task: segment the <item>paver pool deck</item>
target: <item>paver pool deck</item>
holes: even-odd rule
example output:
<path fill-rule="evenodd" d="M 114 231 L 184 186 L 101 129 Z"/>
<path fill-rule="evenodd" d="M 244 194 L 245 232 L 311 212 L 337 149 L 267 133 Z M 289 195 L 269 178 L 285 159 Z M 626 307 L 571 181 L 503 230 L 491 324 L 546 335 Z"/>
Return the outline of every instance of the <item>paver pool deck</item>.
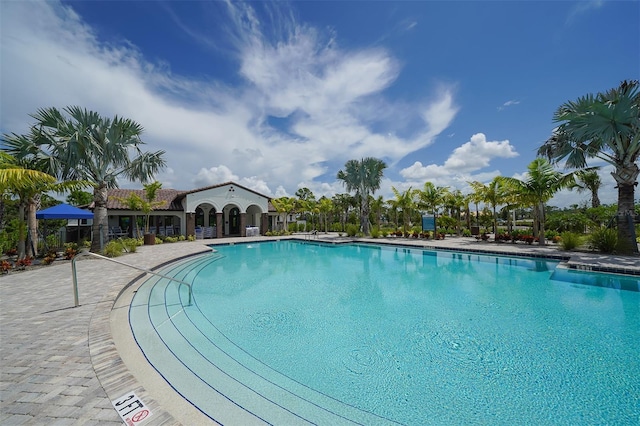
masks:
<path fill-rule="evenodd" d="M 41 424 L 54 425 L 97 425 L 122 423 L 110 401 L 133 390 L 153 412 L 144 425 L 179 425 L 187 419 L 190 424 L 212 422 L 207 418 L 198 416 L 197 410 L 189 411 L 188 404 L 178 395 L 147 384 L 162 378 L 145 378 L 146 387 L 141 384 L 140 375 L 146 375 L 150 367 L 140 355 L 133 354 L 138 348 L 124 348 L 114 342 L 114 335 L 126 334 L 127 323 L 115 321 L 114 317 L 125 317 L 126 303 L 114 304 L 122 289 L 137 278 L 142 272 L 101 259 L 85 258 L 77 262 L 80 306 L 74 307 L 70 262 L 65 262 L 0 277 L 0 425 Z M 439 241 L 398 238 L 376 239 L 371 242 L 466 251 L 570 258 L 566 263 L 571 267 L 590 269 L 611 269 L 640 275 L 640 257 L 634 257 L 560 251 L 557 247 L 487 242 L 479 242 L 472 238 L 452 238 Z M 250 237 L 145 246 L 117 260 L 150 270 L 172 259 L 210 251 L 206 244 L 223 244 L 274 239 L 267 237 Z M 348 240 L 333 234 L 315 236 L 301 235 L 296 238 L 338 241 Z"/>

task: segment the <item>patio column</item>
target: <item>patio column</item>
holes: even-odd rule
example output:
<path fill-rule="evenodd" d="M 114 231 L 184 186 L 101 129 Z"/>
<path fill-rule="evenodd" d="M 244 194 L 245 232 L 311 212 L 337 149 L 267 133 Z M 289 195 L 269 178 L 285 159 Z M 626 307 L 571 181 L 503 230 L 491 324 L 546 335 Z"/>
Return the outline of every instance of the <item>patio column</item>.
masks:
<path fill-rule="evenodd" d="M 241 213 L 240 214 L 240 236 L 242 237 L 246 237 L 246 214 L 247 213 L 243 212 Z"/>
<path fill-rule="evenodd" d="M 186 216 L 186 236 L 192 235 L 195 236 L 195 213 L 187 213 Z"/>
<path fill-rule="evenodd" d="M 216 238 L 222 238 L 223 234 L 223 225 L 224 227 L 223 218 L 223 212 L 216 212 Z"/>
<path fill-rule="evenodd" d="M 268 214 L 266 213 L 262 213 L 261 215 L 260 234 L 261 235 L 265 235 L 268 229 Z"/>

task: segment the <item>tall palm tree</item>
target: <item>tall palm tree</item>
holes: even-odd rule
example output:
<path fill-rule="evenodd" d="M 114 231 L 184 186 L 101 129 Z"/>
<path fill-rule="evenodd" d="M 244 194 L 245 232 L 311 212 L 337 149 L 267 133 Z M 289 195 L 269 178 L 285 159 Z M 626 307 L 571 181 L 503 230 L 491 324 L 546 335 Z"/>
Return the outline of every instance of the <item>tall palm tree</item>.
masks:
<path fill-rule="evenodd" d="M 555 162 L 565 160 L 568 167 L 581 169 L 587 166 L 587 160 L 596 157 L 612 165 L 616 168 L 612 173 L 618 188 L 618 236 L 621 243 L 619 250 L 624 253 L 638 253 L 638 248 L 635 239 L 635 231 L 632 220 L 635 216 L 634 205 L 634 192 L 640 170 L 638 166 L 638 159 L 640 155 L 640 84 L 637 80 L 621 82 L 619 86 L 602 93 L 585 95 L 574 101 L 569 101 L 561 105 L 554 115 L 554 121 L 560 123 L 551 137 L 538 149 L 538 154 L 543 155 Z"/>
<path fill-rule="evenodd" d="M 575 173 L 576 183 L 568 189 L 575 189 L 579 192 L 589 191 L 591 194 L 591 199 L 592 207 L 595 208 L 599 207 L 601 203 L 599 198 L 598 191 L 602 184 L 602 182 L 598 173 L 595 169 L 584 169 Z"/>
<path fill-rule="evenodd" d="M 555 193 L 564 188 L 568 187 L 574 183 L 573 173 L 563 174 L 555 170 L 550 162 L 543 158 L 537 158 L 528 165 L 528 177 L 524 180 L 520 180 L 515 178 L 505 177 L 500 178 L 507 186 L 513 189 L 515 194 L 518 194 L 521 199 L 523 205 L 527 203 L 533 207 L 534 223 L 537 224 L 537 235 L 540 245 L 545 245 L 545 203 L 552 198 Z"/>
<path fill-rule="evenodd" d="M 494 239 L 497 234 L 497 206 L 504 204 L 507 192 L 502 180 L 501 177 L 494 177 L 490 183 L 486 185 L 477 181 L 469 182 L 476 195 L 475 197 L 485 203 L 491 206 L 493 214 L 493 225 Z"/>
<path fill-rule="evenodd" d="M 345 163 L 344 170 L 338 171 L 337 178 L 343 181 L 347 191 L 355 191 L 355 195 L 360 205 L 360 223 L 361 229 L 364 235 L 369 235 L 369 217 L 370 211 L 369 200 L 369 196 L 375 193 L 380 187 L 383 171 L 387 166 L 385 162 L 379 159 L 371 157 L 367 157 L 360 160 L 350 160 Z"/>
<path fill-rule="evenodd" d="M 444 203 L 444 198 L 448 192 L 448 187 L 435 186 L 432 182 L 425 182 L 423 188 L 417 192 L 419 202 L 419 207 L 431 211 L 434 216 L 434 233 L 437 233 L 437 214 L 439 207 Z"/>
<path fill-rule="evenodd" d="M 154 152 L 144 152 L 140 149 L 144 143 L 140 138 L 143 131 L 142 126 L 133 120 L 119 117 L 109 118 L 101 117 L 98 113 L 74 106 L 64 108 L 65 114 L 56 108 L 40 109 L 32 117 L 37 120 L 38 138 L 36 142 L 41 149 L 48 154 L 49 162 L 59 178 L 66 180 L 70 179 L 89 181 L 94 187 L 94 213 L 92 251 L 101 250 L 101 243 L 108 238 L 107 206 L 108 189 L 119 187 L 117 180 L 121 176 L 133 181 L 147 182 L 166 165 L 162 150 Z"/>

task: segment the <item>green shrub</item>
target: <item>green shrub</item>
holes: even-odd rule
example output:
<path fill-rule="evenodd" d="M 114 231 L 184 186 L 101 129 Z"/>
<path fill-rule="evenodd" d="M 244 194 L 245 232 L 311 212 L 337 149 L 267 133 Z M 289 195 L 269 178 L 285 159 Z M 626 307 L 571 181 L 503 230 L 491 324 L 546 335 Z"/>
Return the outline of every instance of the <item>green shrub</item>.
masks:
<path fill-rule="evenodd" d="M 377 227 L 373 227 L 371 230 L 371 237 L 374 238 L 379 238 L 380 236 L 380 231 Z"/>
<path fill-rule="evenodd" d="M 353 237 L 358 233 L 359 229 L 359 228 L 357 225 L 353 224 L 348 224 L 346 228 L 346 232 L 347 236 L 352 237 Z"/>
<path fill-rule="evenodd" d="M 104 246 L 103 253 L 104 255 L 111 258 L 121 256 L 124 248 L 122 243 L 117 240 L 113 240 L 109 242 Z"/>
<path fill-rule="evenodd" d="M 568 231 L 564 231 L 561 235 L 560 245 L 563 250 L 572 250 L 578 247 L 582 244 L 582 237 L 578 234 Z"/>
<path fill-rule="evenodd" d="M 164 242 L 161 238 L 160 239 L 157 235 L 155 239 L 155 244 L 158 245 L 163 243 Z"/>
<path fill-rule="evenodd" d="M 189 235 L 187 238 L 188 241 L 195 241 L 196 239 L 195 235 Z"/>
<path fill-rule="evenodd" d="M 545 239 L 548 240 L 553 240 L 554 238 L 555 237 L 559 235 L 560 234 L 556 231 L 551 229 L 549 229 L 545 231 Z"/>
<path fill-rule="evenodd" d="M 471 231 L 469 229 L 465 228 L 462 232 L 462 236 L 467 237 L 471 237 Z"/>
<path fill-rule="evenodd" d="M 179 235 L 178 237 L 178 241 L 185 241 L 186 239 L 187 238 L 183 235 Z"/>
<path fill-rule="evenodd" d="M 605 253 L 614 253 L 618 245 L 618 241 L 617 232 L 615 229 L 599 228 L 592 231 L 592 232 L 589 238 L 590 246 L 593 249 Z"/>
<path fill-rule="evenodd" d="M 130 238 L 125 238 L 127 239 L 122 239 L 121 242 L 122 246 L 125 248 L 127 252 L 132 252 L 130 253 L 136 252 L 139 243 L 138 239 Z"/>
<path fill-rule="evenodd" d="M 386 238 L 389 234 L 389 230 L 385 228 L 384 227 L 381 231 L 381 233 L 382 237 Z"/>

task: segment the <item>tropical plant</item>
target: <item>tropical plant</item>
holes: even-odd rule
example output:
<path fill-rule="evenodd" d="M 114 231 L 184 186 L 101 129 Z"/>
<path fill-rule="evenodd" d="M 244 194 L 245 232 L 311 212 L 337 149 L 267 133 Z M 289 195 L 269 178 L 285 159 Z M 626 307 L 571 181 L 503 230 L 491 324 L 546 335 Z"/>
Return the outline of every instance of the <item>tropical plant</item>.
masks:
<path fill-rule="evenodd" d="M 345 231 L 345 227 L 349 213 L 350 208 L 356 205 L 354 198 L 349 194 L 337 194 L 332 197 L 333 204 L 337 214 L 340 219 L 341 226 L 340 230 Z"/>
<path fill-rule="evenodd" d="M 580 234 L 568 231 L 564 231 L 560 236 L 560 245 L 563 250 L 567 251 L 572 250 L 578 247 L 582 244 L 582 238 Z"/>
<path fill-rule="evenodd" d="M 142 212 L 144 216 L 144 234 L 149 234 L 150 213 L 155 209 L 163 206 L 166 204 L 166 200 L 156 201 L 158 191 L 162 186 L 162 182 L 155 181 L 148 184 L 144 184 L 143 187 L 145 195 L 145 199 L 134 193 L 132 193 L 126 198 L 119 200 L 125 203 L 129 209 Z M 134 222 L 137 223 L 137 222 L 134 218 Z"/>
<path fill-rule="evenodd" d="M 600 177 L 596 169 L 583 169 L 585 170 L 580 170 L 575 173 L 576 182 L 568 188 L 572 190 L 575 189 L 579 192 L 589 191 L 591 194 L 591 200 L 592 208 L 596 208 L 600 206 L 600 201 L 598 191 L 602 184 Z"/>
<path fill-rule="evenodd" d="M 434 185 L 432 182 L 425 182 L 422 189 L 417 192 L 418 200 L 418 207 L 431 212 L 434 216 L 434 234 L 437 234 L 437 225 L 438 209 L 443 203 L 445 195 L 448 193 L 448 187 L 442 187 Z"/>
<path fill-rule="evenodd" d="M 521 200 L 520 204 L 528 204 L 532 206 L 534 217 L 534 236 L 537 237 L 540 245 L 545 245 L 545 203 L 551 199 L 556 192 L 564 188 L 568 187 L 574 183 L 573 173 L 563 174 L 555 170 L 552 165 L 548 160 L 539 157 L 533 160 L 528 166 L 528 171 L 526 179 L 522 180 L 509 177 L 501 177 L 500 180 L 506 184 Z"/>
<path fill-rule="evenodd" d="M 272 204 L 278 213 L 284 214 L 284 226 L 283 230 L 289 230 L 288 221 L 288 216 L 294 212 L 296 208 L 296 199 L 291 197 L 282 197 L 271 200 Z"/>
<path fill-rule="evenodd" d="M 589 242 L 592 249 L 605 253 L 614 253 L 618 245 L 618 237 L 617 233 L 614 229 L 601 227 L 597 229 L 593 230 L 589 237 Z"/>
<path fill-rule="evenodd" d="M 113 240 L 108 242 L 105 246 L 103 250 L 103 254 L 108 257 L 112 258 L 121 256 L 123 253 L 124 247 L 121 241 L 117 240 Z"/>
<path fill-rule="evenodd" d="M 327 196 L 322 196 L 319 200 L 317 206 L 320 214 L 323 219 L 324 227 L 324 232 L 327 233 L 328 231 L 328 221 L 329 223 L 328 217 L 331 212 L 334 208 L 332 200 L 326 197 Z"/>
<path fill-rule="evenodd" d="M 376 226 L 380 231 L 382 217 L 385 210 L 385 202 L 383 196 L 379 196 L 376 198 L 371 197 L 370 204 L 371 208 L 371 212 L 375 219 Z"/>
<path fill-rule="evenodd" d="M 356 235 L 358 232 L 358 226 L 354 224 L 348 224 L 346 228 L 346 232 L 347 236 L 352 237 L 356 236 Z"/>
<path fill-rule="evenodd" d="M 633 221 L 635 215 L 634 202 L 634 193 L 640 171 L 638 160 L 640 153 L 640 83 L 636 80 L 621 82 L 619 86 L 602 93 L 585 95 L 574 101 L 568 101 L 559 107 L 553 117 L 555 122 L 560 123 L 551 136 L 539 149 L 538 153 L 547 157 L 553 161 L 565 160 L 567 166 L 579 169 L 586 168 L 588 159 L 597 158 L 614 166 L 615 170 L 611 173 L 617 184 L 618 190 L 618 205 L 617 226 L 621 253 L 638 253 Z"/>
<path fill-rule="evenodd" d="M 460 221 L 461 223 L 461 212 L 463 208 L 468 205 L 465 197 L 460 190 L 455 190 L 455 191 L 447 193 L 444 198 L 444 206 L 450 210 L 450 215 L 453 219 L 455 216 L 455 221 L 454 226 L 456 235 L 460 236 L 461 234 Z"/>
<path fill-rule="evenodd" d="M 76 206 L 86 206 L 92 203 L 93 197 L 91 193 L 80 190 L 75 190 L 70 192 L 66 199 L 66 203 Z"/>
<path fill-rule="evenodd" d="M 503 180 L 498 176 L 493 178 L 491 182 L 486 185 L 477 181 L 469 182 L 470 185 L 474 192 L 473 199 L 475 200 L 479 200 L 484 203 L 490 205 L 492 210 L 494 239 L 497 232 L 497 206 L 504 204 L 508 196 L 508 192 Z"/>
<path fill-rule="evenodd" d="M 376 158 L 368 157 L 360 160 L 350 160 L 345 163 L 344 170 L 338 171 L 337 178 L 343 181 L 345 187 L 348 192 L 354 191 L 357 200 L 360 206 L 360 226 L 364 235 L 369 235 L 369 217 L 370 211 L 369 200 L 369 196 L 375 193 L 380 187 L 383 171 L 387 166 L 385 162 Z"/>
<path fill-rule="evenodd" d="M 56 178 L 47 173 L 25 167 L 26 164 L 37 165 L 38 163 L 32 159 L 30 154 L 21 153 L 16 149 L 14 144 L 30 140 L 26 137 L 14 134 L 10 136 L 5 135 L 3 142 L 7 147 L 7 152 L 0 152 L 0 196 L 3 202 L 6 197 L 14 196 L 18 198 L 18 218 L 20 222 L 18 240 L 18 259 L 28 256 L 36 257 L 37 253 L 37 243 L 38 239 L 36 213 L 42 194 L 51 191 L 60 193 L 86 186 L 85 182 L 70 181 L 57 183 Z M 24 157 L 18 158 L 9 153 L 14 152 Z M 26 242 L 28 233 L 31 244 L 27 247 Z M 24 225 L 25 212 L 27 219 L 26 227 Z"/>
<path fill-rule="evenodd" d="M 395 187 L 391 187 L 395 197 L 394 204 L 394 209 L 402 211 L 402 225 L 403 231 L 406 231 L 409 224 L 409 220 L 411 215 L 412 210 L 416 207 L 415 197 L 417 192 L 410 187 L 406 190 L 402 192 L 398 191 Z"/>
<path fill-rule="evenodd" d="M 74 179 L 88 181 L 94 186 L 93 196 L 94 210 L 92 250 L 99 251 L 101 242 L 107 240 L 108 234 L 107 211 L 108 189 L 118 187 L 118 177 L 124 177 L 130 180 L 145 183 L 165 166 L 164 151 L 143 152 L 141 148 L 144 142 L 139 138 L 143 131 L 142 126 L 133 120 L 120 117 L 109 118 L 101 117 L 98 113 L 75 106 L 70 106 L 63 110 L 66 115 L 56 108 L 40 109 L 32 116 L 36 121 L 34 128 L 38 128 L 38 136 L 35 143 L 40 150 L 44 152 L 57 176 L 64 180 Z"/>

